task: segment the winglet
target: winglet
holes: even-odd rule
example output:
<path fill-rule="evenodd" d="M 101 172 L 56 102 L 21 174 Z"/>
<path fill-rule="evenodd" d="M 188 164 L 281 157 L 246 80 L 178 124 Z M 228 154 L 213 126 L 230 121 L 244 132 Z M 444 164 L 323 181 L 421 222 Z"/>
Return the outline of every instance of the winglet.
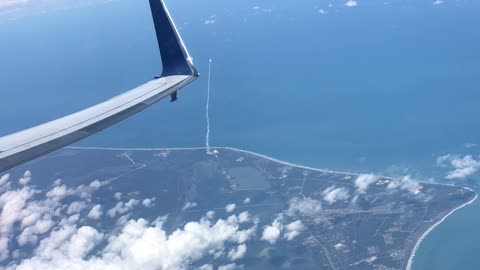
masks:
<path fill-rule="evenodd" d="M 176 75 L 188 75 L 198 77 L 199 75 L 196 69 L 180 35 L 163 1 L 164 0 L 149 0 L 155 28 L 163 66 L 162 77 Z"/>

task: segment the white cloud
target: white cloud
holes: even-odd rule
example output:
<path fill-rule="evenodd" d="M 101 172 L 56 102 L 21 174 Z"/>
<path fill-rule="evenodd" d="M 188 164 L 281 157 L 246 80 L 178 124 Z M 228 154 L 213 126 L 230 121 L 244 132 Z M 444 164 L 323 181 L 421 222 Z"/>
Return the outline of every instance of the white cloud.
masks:
<path fill-rule="evenodd" d="M 69 206 L 67 210 L 67 214 L 72 214 L 79 213 L 87 207 L 86 203 L 83 201 L 73 201 Z"/>
<path fill-rule="evenodd" d="M 46 238 L 41 241 L 35 252 L 35 257 L 23 261 L 18 267 L 12 266 L 8 269 L 66 269 L 71 268 L 75 269 L 88 268 L 85 264 L 84 266 L 79 259 L 83 258 L 88 255 L 93 248 L 100 243 L 104 236 L 92 227 L 84 226 L 77 229 L 74 225 L 65 225 L 54 231 Z"/>
<path fill-rule="evenodd" d="M 103 235 L 93 228 L 87 226 L 83 226 L 76 231 L 72 236 L 69 241 L 64 244 L 66 246 L 66 250 L 68 257 L 73 258 L 83 258 L 88 255 L 91 250 L 103 239 Z"/>
<path fill-rule="evenodd" d="M 4 193 L 0 196 L 0 207 L 1 211 L 0 218 L 0 235 L 9 235 L 11 232 L 15 223 L 23 221 L 24 215 L 23 211 L 28 202 L 33 197 L 36 192 L 28 187 L 24 187 L 18 190 L 8 191 Z"/>
<path fill-rule="evenodd" d="M 322 192 L 323 198 L 326 202 L 327 201 L 330 205 L 338 201 L 343 201 L 349 199 L 350 195 L 349 194 L 349 190 L 345 188 L 338 188 L 334 185 Z"/>
<path fill-rule="evenodd" d="M 72 225 L 77 223 L 80 219 L 80 214 L 76 214 L 69 216 L 66 221 L 62 222 L 62 224 L 70 224 Z"/>
<path fill-rule="evenodd" d="M 78 196 L 83 199 L 90 200 L 92 194 L 96 191 L 102 186 L 106 184 L 96 180 L 88 185 L 81 185 L 77 187 L 73 188 L 67 188 L 66 184 L 56 186 L 46 194 L 47 198 L 57 201 L 59 201 L 67 197 L 74 196 Z"/>
<path fill-rule="evenodd" d="M 43 259 L 48 259 L 57 255 L 53 253 L 58 253 L 62 244 L 67 242 L 70 238 L 76 231 L 76 227 L 71 225 L 65 225 L 60 228 L 50 233 L 49 237 L 42 240 L 36 250 L 36 255 Z M 29 261 L 27 261 L 28 266 Z"/>
<path fill-rule="evenodd" d="M 274 10 L 267 8 L 263 8 L 259 6 L 255 6 L 251 8 L 255 11 L 255 14 L 258 14 L 262 12 L 263 13 L 270 13 Z"/>
<path fill-rule="evenodd" d="M 261 239 L 266 241 L 273 245 L 278 239 L 280 235 L 283 228 L 283 226 L 276 218 L 271 225 L 269 225 L 265 226 L 263 231 Z"/>
<path fill-rule="evenodd" d="M 212 15 L 208 17 L 205 21 L 205 25 L 215 24 L 216 22 L 216 15 Z"/>
<path fill-rule="evenodd" d="M 238 244 L 242 244 L 246 242 L 251 239 L 255 235 L 257 227 L 257 224 L 255 224 L 255 225 L 248 229 L 242 230 L 237 232 L 235 238 Z"/>
<path fill-rule="evenodd" d="M 464 178 L 471 175 L 475 173 L 479 170 L 480 166 L 480 161 L 476 160 L 472 157 L 472 156 L 468 155 L 461 158 L 456 158 L 451 160 L 451 164 L 455 169 L 454 171 L 450 172 L 447 176 L 448 179 L 453 179 Z"/>
<path fill-rule="evenodd" d="M 285 229 L 286 231 L 284 235 L 284 238 L 290 241 L 291 240 L 292 240 L 301 234 L 301 232 L 305 230 L 305 226 L 303 224 L 300 220 L 297 220 L 285 226 Z"/>
<path fill-rule="evenodd" d="M 197 203 L 193 202 L 187 202 L 183 208 L 182 209 L 183 211 L 193 208 L 197 206 Z"/>
<path fill-rule="evenodd" d="M 57 200 L 57 201 L 62 199 L 67 196 L 73 194 L 73 190 L 69 189 L 67 189 L 66 185 L 59 185 L 61 186 L 56 186 L 45 195 L 49 198 L 51 198 Z"/>
<path fill-rule="evenodd" d="M 130 199 L 129 201 L 125 203 L 125 206 L 130 209 L 131 209 L 136 206 L 140 203 L 140 201 L 135 199 Z"/>
<path fill-rule="evenodd" d="M 123 214 L 131 210 L 136 206 L 139 205 L 140 201 L 135 199 L 131 199 L 127 202 L 119 202 L 112 208 L 107 211 L 107 215 L 111 217 L 114 217 L 119 214 Z"/>
<path fill-rule="evenodd" d="M 45 237 L 56 224 L 55 220 L 59 220 L 58 224 L 70 224 L 79 220 L 80 215 L 76 214 L 68 217 L 63 216 L 81 212 L 86 206 L 85 201 L 75 201 L 66 207 L 62 202 L 63 199 L 69 196 L 79 197 L 85 199 L 90 199 L 91 195 L 104 184 L 96 180 L 87 186 L 83 185 L 75 188 L 68 188 L 64 185 L 55 187 L 47 192 L 35 189 L 29 185 L 32 175 L 30 171 L 26 171 L 19 181 L 21 185 L 19 189 L 11 189 L 10 185 L 3 185 L 0 198 L 0 239 L 1 245 L 6 244 L 6 248 L 0 252 L 0 260 L 6 260 L 10 255 L 8 248 L 9 243 L 15 239 L 20 246 L 28 244 L 34 245 L 41 239 Z M 7 177 L 3 176 L 4 182 Z M 43 199 L 39 198 L 43 195 Z"/>
<path fill-rule="evenodd" d="M 207 19 L 206 21 L 205 19 L 205 25 L 208 25 L 215 24 L 216 20 L 212 19 L 211 20 Z"/>
<path fill-rule="evenodd" d="M 241 259 L 245 256 L 247 250 L 247 246 L 244 244 L 242 244 L 237 247 L 233 249 L 228 253 L 228 257 L 233 261 Z"/>
<path fill-rule="evenodd" d="M 206 214 L 206 218 L 211 219 L 213 219 L 215 215 L 215 212 L 213 211 L 208 211 Z"/>
<path fill-rule="evenodd" d="M 289 201 L 289 209 L 287 210 L 287 214 L 291 216 L 295 216 L 297 214 L 301 214 L 301 215 L 315 218 L 321 216 L 322 212 L 322 206 L 320 201 L 314 199 L 308 198 L 294 198 Z"/>
<path fill-rule="evenodd" d="M 117 200 L 121 200 L 122 196 L 122 193 L 121 192 L 117 192 L 114 194 L 114 198 Z"/>
<path fill-rule="evenodd" d="M 365 193 L 368 189 L 370 185 L 378 181 L 379 179 L 379 177 L 373 174 L 361 174 L 363 175 L 359 175 L 355 181 L 355 185 L 357 189 L 357 192 L 361 193 Z"/>
<path fill-rule="evenodd" d="M 162 269 L 187 269 L 193 263 L 206 256 L 212 256 L 216 254 L 223 256 L 226 243 L 239 245 L 224 256 L 232 260 L 237 260 L 243 258 L 247 250 L 246 246 L 239 236 L 245 231 L 239 229 L 240 224 L 235 222 L 239 217 L 230 219 L 233 223 L 221 219 L 214 223 L 203 218 L 198 222 L 189 222 L 184 227 L 169 234 L 162 229 L 163 223 L 160 219 L 152 224 L 143 219 L 131 220 L 125 223 L 122 228 L 116 229 L 109 235 L 103 235 L 93 228 L 86 226 L 78 228 L 74 225 L 66 224 L 51 232 L 49 236 L 43 239 L 35 250 L 32 258 L 24 260 L 18 265 L 11 265 L 6 269 L 101 269 L 143 269 L 147 270 Z M 91 254 L 94 249 L 99 248 L 99 243 L 107 244 L 97 253 Z M 206 265 L 199 269 L 210 269 L 210 265 Z M 224 269 L 237 266 L 233 264 Z M 247 230 L 255 229 L 252 227 Z"/>
<path fill-rule="evenodd" d="M 354 7 L 358 6 L 358 2 L 354 0 L 350 0 L 344 4 L 346 5 L 344 6 L 350 7 Z"/>
<path fill-rule="evenodd" d="M 422 185 L 420 184 L 409 176 L 405 176 L 403 177 L 398 179 L 390 180 L 392 181 L 388 184 L 387 189 L 395 189 L 399 188 L 401 190 L 406 190 L 413 194 L 417 194 L 421 193 Z"/>
<path fill-rule="evenodd" d="M 229 204 L 225 207 L 225 211 L 228 213 L 230 213 L 234 211 L 236 207 L 236 204 Z"/>
<path fill-rule="evenodd" d="M 12 264 L 6 269 L 126 269 L 176 269 L 189 268 L 190 263 L 204 256 L 210 256 L 210 251 L 214 250 L 216 254 L 234 260 L 242 258 L 246 252 L 246 242 L 255 236 L 257 224 L 255 219 L 253 226 L 240 231 L 240 225 L 245 226 L 253 220 L 248 212 L 230 216 L 227 220 L 219 220 L 215 223 L 204 218 L 198 222 L 189 222 L 183 229 L 179 229 L 169 235 L 162 229 L 162 219 L 158 219 L 152 227 L 149 222 L 142 220 L 128 220 L 127 216 L 122 216 L 117 223 L 120 227 L 112 230 L 107 236 L 88 226 L 76 226 L 87 204 L 81 200 L 74 201 L 65 207 L 61 201 L 67 197 L 90 199 L 92 193 L 104 184 L 96 180 L 88 185 L 82 185 L 78 187 L 57 186 L 46 192 L 34 189 L 26 184 L 21 189 L 7 191 L 0 196 L 0 236 L 0 260 L 6 260 L 10 257 L 9 242 L 15 240 L 22 246 L 31 243 L 33 250 L 33 257 L 20 261 L 19 265 Z M 132 199 L 125 202 L 118 202 L 113 211 L 119 214 L 140 204 L 139 200 Z M 102 213 L 100 205 L 95 205 L 88 214 L 88 218 L 99 218 Z M 226 243 L 237 245 L 227 253 L 223 253 Z M 159 251 L 165 251 L 169 258 L 158 258 Z M 42 194 L 44 199 L 39 199 Z"/>
<path fill-rule="evenodd" d="M 91 182 L 89 185 L 90 188 L 94 190 L 98 190 L 101 187 L 107 183 L 103 183 L 98 180 L 94 180 L 96 181 Z"/>
<path fill-rule="evenodd" d="M 0 177 L 0 186 L 2 186 L 6 184 L 9 180 L 10 176 L 10 174 L 6 174 Z"/>
<path fill-rule="evenodd" d="M 236 264 L 232 263 L 232 264 L 223 265 L 218 267 L 218 270 L 235 270 L 237 268 Z"/>
<path fill-rule="evenodd" d="M 243 203 L 246 204 L 250 204 L 251 203 L 251 199 L 252 198 L 248 197 L 244 199 Z"/>
<path fill-rule="evenodd" d="M 31 180 L 32 175 L 30 171 L 28 169 L 26 172 L 25 170 L 23 177 L 19 179 L 19 183 L 22 185 L 27 185 Z"/>
<path fill-rule="evenodd" d="M 446 165 L 445 163 L 450 160 L 455 158 L 456 157 L 450 154 L 446 154 L 448 155 L 444 155 L 437 157 L 436 162 L 437 166 L 444 167 L 448 167 L 447 163 Z"/>
<path fill-rule="evenodd" d="M 237 216 L 233 215 L 226 220 L 221 219 L 213 221 L 213 212 L 211 212 L 197 222 L 188 222 L 184 227 L 168 234 L 162 227 L 167 218 L 159 218 L 152 223 L 143 219 L 131 220 L 127 214 L 117 219 L 116 227 L 104 234 L 101 230 L 80 224 L 85 221 L 84 215 L 92 219 L 99 219 L 102 214 L 102 206 L 98 204 L 92 207 L 89 211 L 85 211 L 94 191 L 102 186 L 102 182 L 95 181 L 88 185 L 83 185 L 76 187 L 68 187 L 60 183 L 50 190 L 43 191 L 34 189 L 27 184 L 16 190 L 9 190 L 0 195 L 0 261 L 4 261 L 15 253 L 18 261 L 9 261 L 6 270 L 41 269 L 53 270 L 58 269 L 110 269 L 114 270 L 129 269 L 190 269 L 193 263 L 208 256 L 234 260 L 239 260 L 245 256 L 247 249 L 246 242 L 255 237 L 259 219 L 253 219 L 248 212 L 243 212 Z M 125 202 L 118 202 L 110 211 L 111 217 L 140 205 L 141 200 L 132 199 Z M 18 255 L 18 251 L 9 250 L 9 243 L 16 240 L 21 245 L 31 244 L 31 254 Z M 64 205 L 62 200 L 68 197 L 70 204 Z M 237 268 L 234 263 L 223 268 Z M 226 247 L 235 246 L 227 252 Z"/>
<path fill-rule="evenodd" d="M 169 156 L 170 155 L 170 151 L 161 151 L 163 152 L 155 153 L 154 156 L 156 157 L 165 158 Z"/>
<path fill-rule="evenodd" d="M 153 207 L 154 205 L 154 201 L 157 199 L 154 197 L 150 198 L 148 198 L 143 200 L 142 203 L 143 206 L 149 208 L 149 207 Z"/>
<path fill-rule="evenodd" d="M 102 207 L 100 204 L 97 204 L 91 209 L 87 216 L 88 218 L 97 220 L 97 219 L 101 218 L 102 214 L 103 214 Z"/>
<path fill-rule="evenodd" d="M 464 147 L 467 148 L 473 148 L 479 146 L 477 144 L 471 143 L 468 143 L 464 144 Z"/>
<path fill-rule="evenodd" d="M 319 9 L 318 12 L 319 14 L 326 15 L 329 13 L 323 9 Z"/>
<path fill-rule="evenodd" d="M 8 245 L 9 239 L 6 237 L 0 236 L 0 262 L 2 262 L 6 260 L 9 256 L 9 252 Z"/>
<path fill-rule="evenodd" d="M 477 160 L 470 155 L 467 155 L 463 157 L 456 155 L 447 154 L 447 155 L 441 156 L 437 158 L 437 165 L 444 167 L 450 167 L 454 170 L 449 171 L 446 176 L 446 179 L 463 179 L 472 175 L 476 173 L 480 168 L 480 160 Z"/>
<path fill-rule="evenodd" d="M 437 0 L 433 2 L 433 5 L 440 5 L 444 3 L 444 1 L 442 0 Z"/>
<path fill-rule="evenodd" d="M 22 232 L 17 238 L 17 241 L 20 246 L 23 246 L 28 243 L 35 244 L 38 240 L 38 235 L 41 235 L 46 233 L 50 231 L 50 230 L 55 224 L 52 220 L 48 219 L 42 219 L 44 220 L 39 220 L 32 226 L 25 228 Z"/>
<path fill-rule="evenodd" d="M 197 269 L 199 270 L 214 270 L 213 266 L 210 264 L 206 264 L 202 265 L 202 266 Z"/>
<path fill-rule="evenodd" d="M 233 215 L 232 215 L 227 218 L 227 222 L 232 224 L 240 222 L 239 221 L 239 220 L 237 216 Z"/>
<path fill-rule="evenodd" d="M 245 211 L 245 212 L 240 213 L 238 217 L 240 223 L 245 223 L 250 221 L 250 216 L 249 212 Z"/>

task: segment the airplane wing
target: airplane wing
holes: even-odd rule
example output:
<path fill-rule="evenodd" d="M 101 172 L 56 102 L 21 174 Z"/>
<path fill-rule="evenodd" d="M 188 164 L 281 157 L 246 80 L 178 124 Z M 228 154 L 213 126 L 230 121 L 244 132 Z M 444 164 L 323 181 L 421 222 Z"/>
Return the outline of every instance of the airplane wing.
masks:
<path fill-rule="evenodd" d="M 199 75 L 171 17 L 165 5 L 163 0 L 149 0 L 162 61 L 163 69 L 161 76 L 138 87 L 94 106 L 81 111 L 47 123 L 0 138 L 0 172 L 2 172 L 81 140 L 121 121 L 145 109 L 165 97 L 172 95 L 185 86 L 197 79 Z"/>

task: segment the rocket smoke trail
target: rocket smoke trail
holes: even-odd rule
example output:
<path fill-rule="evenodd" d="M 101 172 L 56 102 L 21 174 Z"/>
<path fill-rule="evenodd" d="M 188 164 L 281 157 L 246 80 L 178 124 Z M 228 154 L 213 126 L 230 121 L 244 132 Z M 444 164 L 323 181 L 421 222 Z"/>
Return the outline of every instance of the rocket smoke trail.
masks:
<path fill-rule="evenodd" d="M 207 154 L 211 154 L 210 147 L 210 126 L 209 107 L 210 100 L 211 74 L 211 65 L 212 61 L 213 60 L 209 59 L 208 82 L 207 91 L 206 114 L 206 121 L 207 125 L 206 136 L 206 148 Z"/>

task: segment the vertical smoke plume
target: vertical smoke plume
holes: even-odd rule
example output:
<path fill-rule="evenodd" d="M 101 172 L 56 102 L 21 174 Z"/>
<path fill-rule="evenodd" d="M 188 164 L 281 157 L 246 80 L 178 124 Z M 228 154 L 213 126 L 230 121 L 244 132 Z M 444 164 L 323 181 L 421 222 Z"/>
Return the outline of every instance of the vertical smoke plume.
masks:
<path fill-rule="evenodd" d="M 206 136 L 206 148 L 207 154 L 211 154 L 212 153 L 210 150 L 210 123 L 209 110 L 210 98 L 211 78 L 211 65 L 212 61 L 213 60 L 209 59 L 208 82 L 207 85 L 207 93 L 206 112 L 206 121 L 207 125 Z"/>

